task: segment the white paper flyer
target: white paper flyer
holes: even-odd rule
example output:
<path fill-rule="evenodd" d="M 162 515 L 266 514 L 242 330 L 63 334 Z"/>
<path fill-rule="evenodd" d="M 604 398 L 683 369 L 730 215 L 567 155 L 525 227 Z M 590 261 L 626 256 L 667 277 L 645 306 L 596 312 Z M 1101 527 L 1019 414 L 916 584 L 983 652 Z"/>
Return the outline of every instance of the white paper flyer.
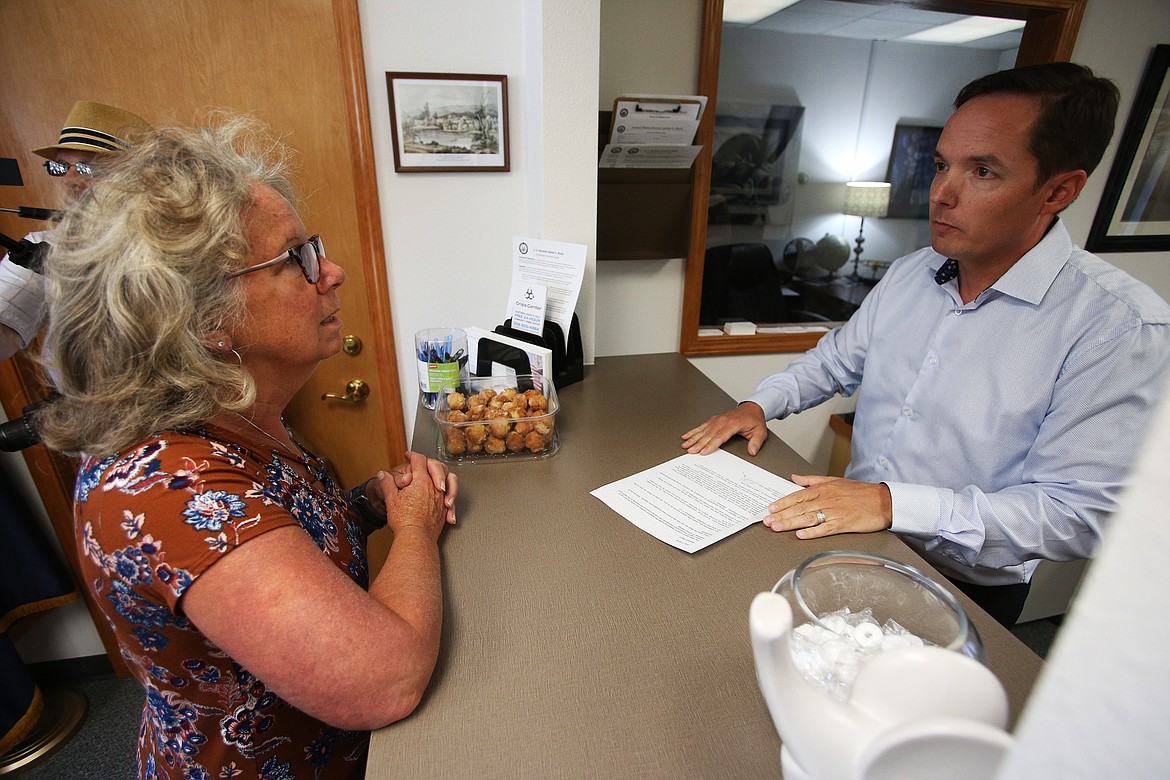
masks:
<path fill-rule="evenodd" d="M 769 503 L 802 488 L 722 449 L 705 456 L 686 454 L 660 465 L 601 487 L 591 493 L 639 528 L 661 540 L 686 552 L 693 553 L 727 537 L 765 518 Z"/>
<path fill-rule="evenodd" d="M 513 237 L 513 261 L 512 290 L 521 285 L 539 285 L 546 288 L 546 319 L 558 323 L 567 344 L 572 319 L 583 282 L 587 249 L 585 245 L 520 237 Z M 514 300 L 510 298 L 507 313 L 508 318 L 514 315 Z"/>

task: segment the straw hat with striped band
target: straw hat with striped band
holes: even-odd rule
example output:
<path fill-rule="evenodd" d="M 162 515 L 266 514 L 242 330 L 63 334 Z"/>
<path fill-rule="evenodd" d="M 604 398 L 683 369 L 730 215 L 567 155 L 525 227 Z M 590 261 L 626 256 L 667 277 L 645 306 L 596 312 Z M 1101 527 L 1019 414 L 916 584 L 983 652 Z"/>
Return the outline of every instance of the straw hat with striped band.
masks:
<path fill-rule="evenodd" d="M 33 149 L 33 153 L 50 160 L 55 158 L 56 154 L 63 149 L 104 153 L 125 151 L 128 145 L 127 135 L 135 131 L 150 130 L 150 125 L 143 118 L 131 112 L 97 102 L 87 101 L 77 101 L 69 114 L 56 144 Z"/>

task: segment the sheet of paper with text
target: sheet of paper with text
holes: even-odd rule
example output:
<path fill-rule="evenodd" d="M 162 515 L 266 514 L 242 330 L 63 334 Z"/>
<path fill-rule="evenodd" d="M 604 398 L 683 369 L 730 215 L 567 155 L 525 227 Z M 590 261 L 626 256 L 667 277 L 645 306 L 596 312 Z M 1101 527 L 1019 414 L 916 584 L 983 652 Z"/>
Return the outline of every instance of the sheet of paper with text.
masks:
<path fill-rule="evenodd" d="M 727 537 L 764 518 L 770 503 L 801 488 L 790 482 L 723 450 L 705 456 L 686 454 L 660 465 L 598 488 L 591 493 L 636 526 L 659 539 L 688 553 L 693 553 Z"/>
<path fill-rule="evenodd" d="M 512 290 L 528 285 L 538 285 L 546 288 L 546 301 L 545 318 L 558 323 L 567 342 L 572 318 L 582 285 L 586 262 L 586 245 L 519 237 L 513 237 L 513 261 Z M 510 298 L 506 315 L 511 318 L 514 313 L 514 299 Z"/>

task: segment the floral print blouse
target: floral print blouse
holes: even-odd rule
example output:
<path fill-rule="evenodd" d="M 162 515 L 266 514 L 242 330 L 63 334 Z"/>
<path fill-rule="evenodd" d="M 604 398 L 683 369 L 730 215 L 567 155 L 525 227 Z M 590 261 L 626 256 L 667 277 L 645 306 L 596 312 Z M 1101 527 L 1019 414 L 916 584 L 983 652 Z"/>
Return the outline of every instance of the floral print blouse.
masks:
<path fill-rule="evenodd" d="M 294 469 L 287 454 L 277 451 L 261 453 L 201 430 L 170 432 L 111 457 L 82 459 L 75 491 L 74 521 L 84 579 L 117 637 L 122 657 L 147 692 L 137 746 L 140 778 L 258 778 L 280 780 L 360 777 L 364 770 L 369 733 L 334 729 L 287 704 L 199 632 L 178 607 L 183 593 L 209 566 L 247 541 L 276 528 L 299 524 L 325 554 L 363 588 L 369 588 L 365 541 L 358 518 L 320 460 L 307 453 L 300 463 L 313 477 L 311 484 Z"/>

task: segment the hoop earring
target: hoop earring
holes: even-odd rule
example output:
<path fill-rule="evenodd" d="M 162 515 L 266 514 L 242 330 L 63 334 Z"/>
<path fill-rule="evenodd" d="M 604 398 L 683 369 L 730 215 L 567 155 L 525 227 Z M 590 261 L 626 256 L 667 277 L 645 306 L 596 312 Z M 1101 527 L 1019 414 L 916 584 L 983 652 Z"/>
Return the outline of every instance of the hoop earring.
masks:
<path fill-rule="evenodd" d="M 242 357 L 238 351 L 237 352 L 234 348 L 229 351 L 234 355 L 235 355 L 238 361 L 240 366 L 242 366 Z"/>

